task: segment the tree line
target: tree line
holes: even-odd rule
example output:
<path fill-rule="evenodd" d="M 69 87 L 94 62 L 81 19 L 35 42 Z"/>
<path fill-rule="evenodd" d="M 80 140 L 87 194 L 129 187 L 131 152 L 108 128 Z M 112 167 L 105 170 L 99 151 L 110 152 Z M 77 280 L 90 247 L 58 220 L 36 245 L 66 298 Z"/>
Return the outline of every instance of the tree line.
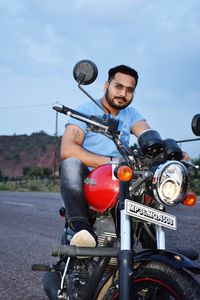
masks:
<path fill-rule="evenodd" d="M 42 179 L 46 178 L 49 179 L 53 177 L 53 170 L 47 167 L 32 167 L 28 166 L 23 168 L 23 177 L 27 179 Z M 1 183 L 3 180 L 4 182 L 10 180 L 15 180 L 15 178 L 10 178 L 7 176 L 3 176 L 1 170 L 0 171 L 0 179 Z"/>
<path fill-rule="evenodd" d="M 28 166 L 23 168 L 23 178 L 29 180 L 35 180 L 39 179 L 41 180 L 46 179 L 50 180 L 55 178 L 54 173 L 52 169 L 47 167 L 30 167 Z M 195 165 L 199 167 L 195 172 L 193 168 L 189 168 L 190 188 L 189 186 L 190 191 L 194 192 L 195 194 L 200 195 L 200 158 L 196 159 L 193 159 L 192 162 Z M 7 176 L 3 176 L 1 170 L 0 171 L 0 182 L 7 182 L 10 180 L 14 180 L 14 178 L 10 178 Z"/>

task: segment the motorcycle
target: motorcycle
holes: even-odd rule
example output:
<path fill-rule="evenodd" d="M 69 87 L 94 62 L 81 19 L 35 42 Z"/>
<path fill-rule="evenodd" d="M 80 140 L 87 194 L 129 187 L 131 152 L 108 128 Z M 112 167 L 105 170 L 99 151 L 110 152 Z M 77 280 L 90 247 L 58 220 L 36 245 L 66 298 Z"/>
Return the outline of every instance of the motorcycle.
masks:
<path fill-rule="evenodd" d="M 34 264 L 31 269 L 38 271 L 46 271 L 54 275 L 54 279 L 49 285 L 49 289 L 54 288 L 52 299 L 92 299 L 150 300 L 168 300 L 172 299 L 181 300 L 200 299 L 200 285 L 194 278 L 193 274 L 200 274 L 200 267 L 197 263 L 198 253 L 187 249 L 171 250 L 167 249 L 165 238 L 165 228 L 176 230 L 177 226 L 177 221 L 175 216 L 166 212 L 167 208 L 172 208 L 180 204 L 191 205 L 196 204 L 196 195 L 188 193 L 189 181 L 188 170 L 195 167 L 191 163 L 181 160 L 182 152 L 177 143 L 172 139 L 162 140 L 159 134 L 153 130 L 148 130 L 141 134 L 138 139 L 139 148 L 127 147 L 121 140 L 117 121 L 105 113 L 102 117 L 86 115 L 59 104 L 55 104 L 52 109 L 86 123 L 90 130 L 103 134 L 114 142 L 123 159 L 100 166 L 92 170 L 84 181 L 84 194 L 89 207 L 94 230 L 98 237 L 98 244 L 96 248 L 70 246 L 65 244 L 66 228 L 63 235 L 61 245 L 52 251 L 52 256 L 59 258 L 54 265 L 46 265 Z M 99 105 L 93 98 L 82 86 L 91 83 L 96 79 L 98 72 L 96 65 L 92 61 L 84 60 L 75 65 L 73 73 L 80 89 L 94 102 Z M 200 135 L 199 125 L 200 115 L 198 115 L 193 123 L 193 132 Z M 65 217 L 65 211 L 63 207 L 59 213 Z"/>

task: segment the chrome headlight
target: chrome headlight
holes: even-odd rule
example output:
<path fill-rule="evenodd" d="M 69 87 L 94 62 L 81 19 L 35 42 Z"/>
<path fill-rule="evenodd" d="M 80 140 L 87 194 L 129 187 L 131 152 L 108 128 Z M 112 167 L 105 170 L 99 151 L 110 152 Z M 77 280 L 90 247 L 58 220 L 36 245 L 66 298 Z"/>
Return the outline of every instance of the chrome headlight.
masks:
<path fill-rule="evenodd" d="M 174 206 L 181 202 L 183 199 L 187 191 L 188 187 L 188 175 L 186 167 L 180 162 L 176 161 L 169 161 L 165 163 L 160 165 L 159 165 L 154 174 L 152 182 L 153 192 L 157 200 L 162 203 L 169 206 Z"/>

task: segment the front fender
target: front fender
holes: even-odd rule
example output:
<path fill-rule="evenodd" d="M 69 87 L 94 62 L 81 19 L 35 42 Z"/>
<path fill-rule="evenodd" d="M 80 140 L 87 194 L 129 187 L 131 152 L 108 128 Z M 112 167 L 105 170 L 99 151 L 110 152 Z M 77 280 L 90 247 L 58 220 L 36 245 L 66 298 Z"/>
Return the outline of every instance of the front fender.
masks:
<path fill-rule="evenodd" d="M 167 250 L 150 249 L 148 250 L 144 250 L 133 256 L 134 262 L 139 262 L 155 260 L 163 262 L 170 265 L 171 266 L 176 269 L 187 269 L 192 272 L 196 274 L 200 274 L 200 266 L 199 264 L 180 253 L 175 251 Z"/>

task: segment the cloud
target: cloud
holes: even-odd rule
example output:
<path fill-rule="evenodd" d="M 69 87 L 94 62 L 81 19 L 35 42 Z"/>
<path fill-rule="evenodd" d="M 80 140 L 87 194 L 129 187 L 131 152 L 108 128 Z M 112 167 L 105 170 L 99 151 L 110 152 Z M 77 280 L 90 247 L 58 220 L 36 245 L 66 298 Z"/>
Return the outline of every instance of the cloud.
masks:
<path fill-rule="evenodd" d="M 87 99 L 76 88 L 76 84 L 73 80 L 72 71 L 76 62 L 82 59 L 91 59 L 98 65 L 99 75 L 95 83 L 87 89 L 96 97 L 100 97 L 103 92 L 102 87 L 109 68 L 118 64 L 125 64 L 135 67 L 139 73 L 139 83 L 134 103 L 149 120 L 154 127 L 160 127 L 161 132 L 166 135 L 170 132 L 177 136 L 186 135 L 191 136 L 190 121 L 193 114 L 199 112 L 200 80 L 200 5 L 198 0 L 167 1 L 135 0 L 77 0 L 71 1 L 61 0 L 57 1 L 51 0 L 15 0 L 12 5 L 4 0 L 0 0 L 0 32 L 1 36 L 0 59 L 0 73 L 1 99 L 6 99 L 7 103 L 21 104 L 28 103 L 43 103 L 43 99 L 49 103 L 55 99 L 74 106 Z M 17 131 L 21 132 L 25 127 L 19 119 L 13 127 Z M 48 132 L 49 124 L 37 113 L 44 127 L 39 129 Z M 29 119 L 29 131 L 34 131 L 36 121 Z M 13 130 L 8 123 L 5 131 Z M 4 112 L 5 118 L 10 118 Z"/>

